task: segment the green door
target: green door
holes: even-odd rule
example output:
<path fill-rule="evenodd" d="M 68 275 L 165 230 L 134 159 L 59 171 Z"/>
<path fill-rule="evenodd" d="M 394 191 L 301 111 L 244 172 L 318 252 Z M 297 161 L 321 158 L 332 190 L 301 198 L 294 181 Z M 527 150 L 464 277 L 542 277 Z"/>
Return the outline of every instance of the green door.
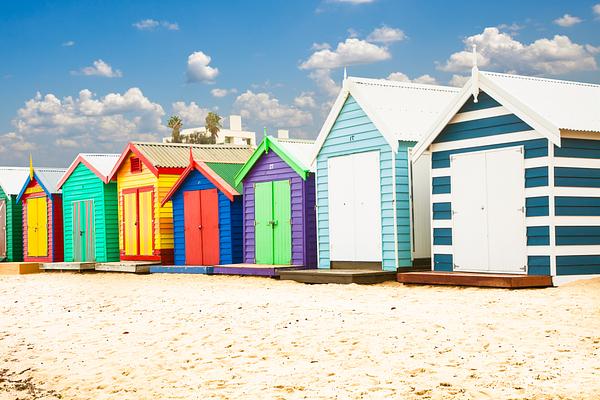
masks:
<path fill-rule="evenodd" d="M 258 183 L 255 186 L 255 262 L 258 264 L 291 264 L 291 199 L 290 180 L 280 181 Z"/>
<path fill-rule="evenodd" d="M 73 211 L 73 230 L 72 234 L 73 244 L 73 262 L 89 262 L 94 261 L 95 257 L 94 244 L 94 240 L 93 236 L 94 232 L 93 200 L 88 200 L 86 201 L 77 201 L 72 203 Z"/>

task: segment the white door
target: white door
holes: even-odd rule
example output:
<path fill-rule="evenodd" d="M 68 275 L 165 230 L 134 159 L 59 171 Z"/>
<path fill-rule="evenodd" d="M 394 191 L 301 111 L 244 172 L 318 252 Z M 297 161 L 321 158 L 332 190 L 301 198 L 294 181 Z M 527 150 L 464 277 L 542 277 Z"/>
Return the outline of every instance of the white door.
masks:
<path fill-rule="evenodd" d="M 347 261 L 378 262 L 382 261 L 381 226 L 380 164 L 378 152 L 368 152 L 330 158 L 328 164 L 329 227 L 330 245 L 330 261 Z"/>
<path fill-rule="evenodd" d="M 431 217 L 430 213 L 431 203 L 430 173 L 431 157 L 430 153 L 424 153 L 415 163 L 409 162 L 411 190 L 411 208 L 412 250 L 414 259 L 426 258 L 430 258 L 431 254 Z M 412 160 L 411 150 L 409 152 L 409 161 Z"/>
<path fill-rule="evenodd" d="M 7 254 L 7 248 L 6 215 L 6 200 L 0 200 L 0 260 L 6 258 Z"/>
<path fill-rule="evenodd" d="M 524 161 L 521 147 L 455 155 L 451 159 L 451 199 L 453 215 L 453 249 L 455 269 L 459 271 L 473 271 L 515 273 L 524 273 L 526 262 L 526 243 L 524 181 Z"/>

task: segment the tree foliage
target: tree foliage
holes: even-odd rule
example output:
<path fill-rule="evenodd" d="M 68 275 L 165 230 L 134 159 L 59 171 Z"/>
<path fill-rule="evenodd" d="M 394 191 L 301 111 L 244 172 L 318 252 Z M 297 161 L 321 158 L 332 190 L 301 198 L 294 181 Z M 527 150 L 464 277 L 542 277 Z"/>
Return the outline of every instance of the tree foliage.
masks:
<path fill-rule="evenodd" d="M 182 120 L 179 116 L 174 115 L 169 118 L 168 122 L 168 126 L 172 131 L 170 143 L 182 143 L 182 138 L 180 132 L 183 125 L 183 121 Z"/>

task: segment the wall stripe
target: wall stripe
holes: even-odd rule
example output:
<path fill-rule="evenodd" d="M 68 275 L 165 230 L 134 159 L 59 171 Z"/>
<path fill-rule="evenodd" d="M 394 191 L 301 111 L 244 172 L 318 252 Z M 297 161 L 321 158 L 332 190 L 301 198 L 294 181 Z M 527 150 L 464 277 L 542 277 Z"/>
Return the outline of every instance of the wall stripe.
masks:
<path fill-rule="evenodd" d="M 550 244 L 550 231 L 549 226 L 532 226 L 527 228 L 527 246 L 546 246 Z"/>
<path fill-rule="evenodd" d="M 575 275 L 598 274 L 600 273 L 600 255 L 575 255 L 571 256 L 556 256 L 557 275 Z"/>
<path fill-rule="evenodd" d="M 453 271 L 453 258 L 452 254 L 434 254 L 433 261 L 434 259 L 434 266 L 433 266 L 435 271 Z"/>
<path fill-rule="evenodd" d="M 528 256 L 528 275 L 550 275 L 550 256 Z"/>
<path fill-rule="evenodd" d="M 447 125 L 438 136 L 433 143 L 438 143 L 477 138 L 530 130 L 534 129 L 513 114 L 485 118 L 476 120 L 460 122 Z"/>
<path fill-rule="evenodd" d="M 529 168 L 525 169 L 525 188 L 548 186 L 548 167 L 541 167 Z"/>
<path fill-rule="evenodd" d="M 451 203 L 449 202 L 444 202 L 442 203 L 433 203 L 433 208 L 432 206 L 433 214 L 433 219 L 444 219 L 448 220 L 451 219 Z"/>
<path fill-rule="evenodd" d="M 600 198 L 594 197 L 577 197 L 557 196 L 555 199 L 555 215 L 560 216 L 600 216 Z"/>
<path fill-rule="evenodd" d="M 526 198 L 526 217 L 545 216 L 549 215 L 549 196 L 541 196 L 539 197 L 530 197 Z"/>
<path fill-rule="evenodd" d="M 555 146 L 554 151 L 556 157 L 568 157 L 583 158 L 600 159 L 600 141 L 594 140 L 575 139 L 563 138 L 561 140 L 561 147 Z"/>
<path fill-rule="evenodd" d="M 433 177 L 432 180 L 432 193 L 435 194 L 443 194 L 450 193 L 451 191 L 451 185 L 450 176 L 445 176 L 441 177 Z"/>
<path fill-rule="evenodd" d="M 480 92 L 478 96 L 478 102 L 476 103 L 472 100 L 474 100 L 473 96 L 470 97 L 468 101 L 464 104 L 458 112 L 458 114 L 465 112 L 472 111 L 501 106 L 501 104 L 494 99 L 485 92 Z"/>
<path fill-rule="evenodd" d="M 589 187 L 600 188 L 600 169 L 594 168 L 584 168 L 562 167 L 555 167 L 554 171 L 555 175 L 555 179 L 554 180 L 555 186 L 582 187 Z"/>
<path fill-rule="evenodd" d="M 436 245 L 452 245 L 452 229 L 450 228 L 434 228 L 433 231 L 433 244 Z"/>
<path fill-rule="evenodd" d="M 556 245 L 560 246 L 567 245 L 600 245 L 600 226 L 555 226 L 556 241 Z"/>

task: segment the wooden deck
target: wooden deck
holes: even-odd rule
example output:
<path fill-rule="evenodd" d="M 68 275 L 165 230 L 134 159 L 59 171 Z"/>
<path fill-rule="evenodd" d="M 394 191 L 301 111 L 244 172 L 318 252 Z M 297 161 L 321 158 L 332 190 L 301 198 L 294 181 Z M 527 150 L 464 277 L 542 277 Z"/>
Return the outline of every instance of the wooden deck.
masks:
<path fill-rule="evenodd" d="M 123 272 L 141 274 L 145 274 L 150 273 L 150 266 L 161 264 L 157 261 L 121 261 L 117 262 L 102 263 L 96 264 L 95 270 L 103 272 Z"/>
<path fill-rule="evenodd" d="M 294 265 L 279 265 L 257 264 L 229 264 L 227 265 L 218 265 L 213 267 L 213 274 L 230 275 L 260 276 L 278 278 L 283 271 L 291 271 L 300 269 L 304 266 Z"/>
<path fill-rule="evenodd" d="M 43 263 L 40 268 L 47 272 L 51 271 L 68 272 L 75 272 L 94 271 L 96 263 L 91 262 L 58 262 L 54 263 Z"/>
<path fill-rule="evenodd" d="M 373 284 L 395 280 L 396 276 L 396 272 L 392 272 L 379 270 L 365 269 L 334 269 L 309 269 L 293 271 L 280 271 L 280 279 L 285 280 L 293 280 L 297 282 L 315 284 L 326 284 L 330 283 L 343 284 L 349 284 L 353 283 L 360 284 Z"/>
<path fill-rule="evenodd" d="M 397 281 L 406 284 L 435 285 L 469 286 L 476 287 L 503 288 L 513 289 L 524 288 L 540 288 L 553 286 L 552 280 L 552 276 L 536 275 L 491 274 L 483 273 L 451 272 L 430 271 L 425 271 L 421 272 L 415 272 L 397 273 Z"/>
<path fill-rule="evenodd" d="M 212 275 L 214 267 L 210 266 L 191 266 L 187 265 L 181 266 L 173 266 L 155 265 L 151 265 L 149 272 L 152 273 L 166 273 L 189 274 L 201 274 Z"/>
<path fill-rule="evenodd" d="M 43 272 L 40 269 L 40 263 L 28 262 L 10 262 L 6 263 L 2 262 L 4 263 L 0 263 L 0 275 L 13 275 L 30 274 Z"/>

